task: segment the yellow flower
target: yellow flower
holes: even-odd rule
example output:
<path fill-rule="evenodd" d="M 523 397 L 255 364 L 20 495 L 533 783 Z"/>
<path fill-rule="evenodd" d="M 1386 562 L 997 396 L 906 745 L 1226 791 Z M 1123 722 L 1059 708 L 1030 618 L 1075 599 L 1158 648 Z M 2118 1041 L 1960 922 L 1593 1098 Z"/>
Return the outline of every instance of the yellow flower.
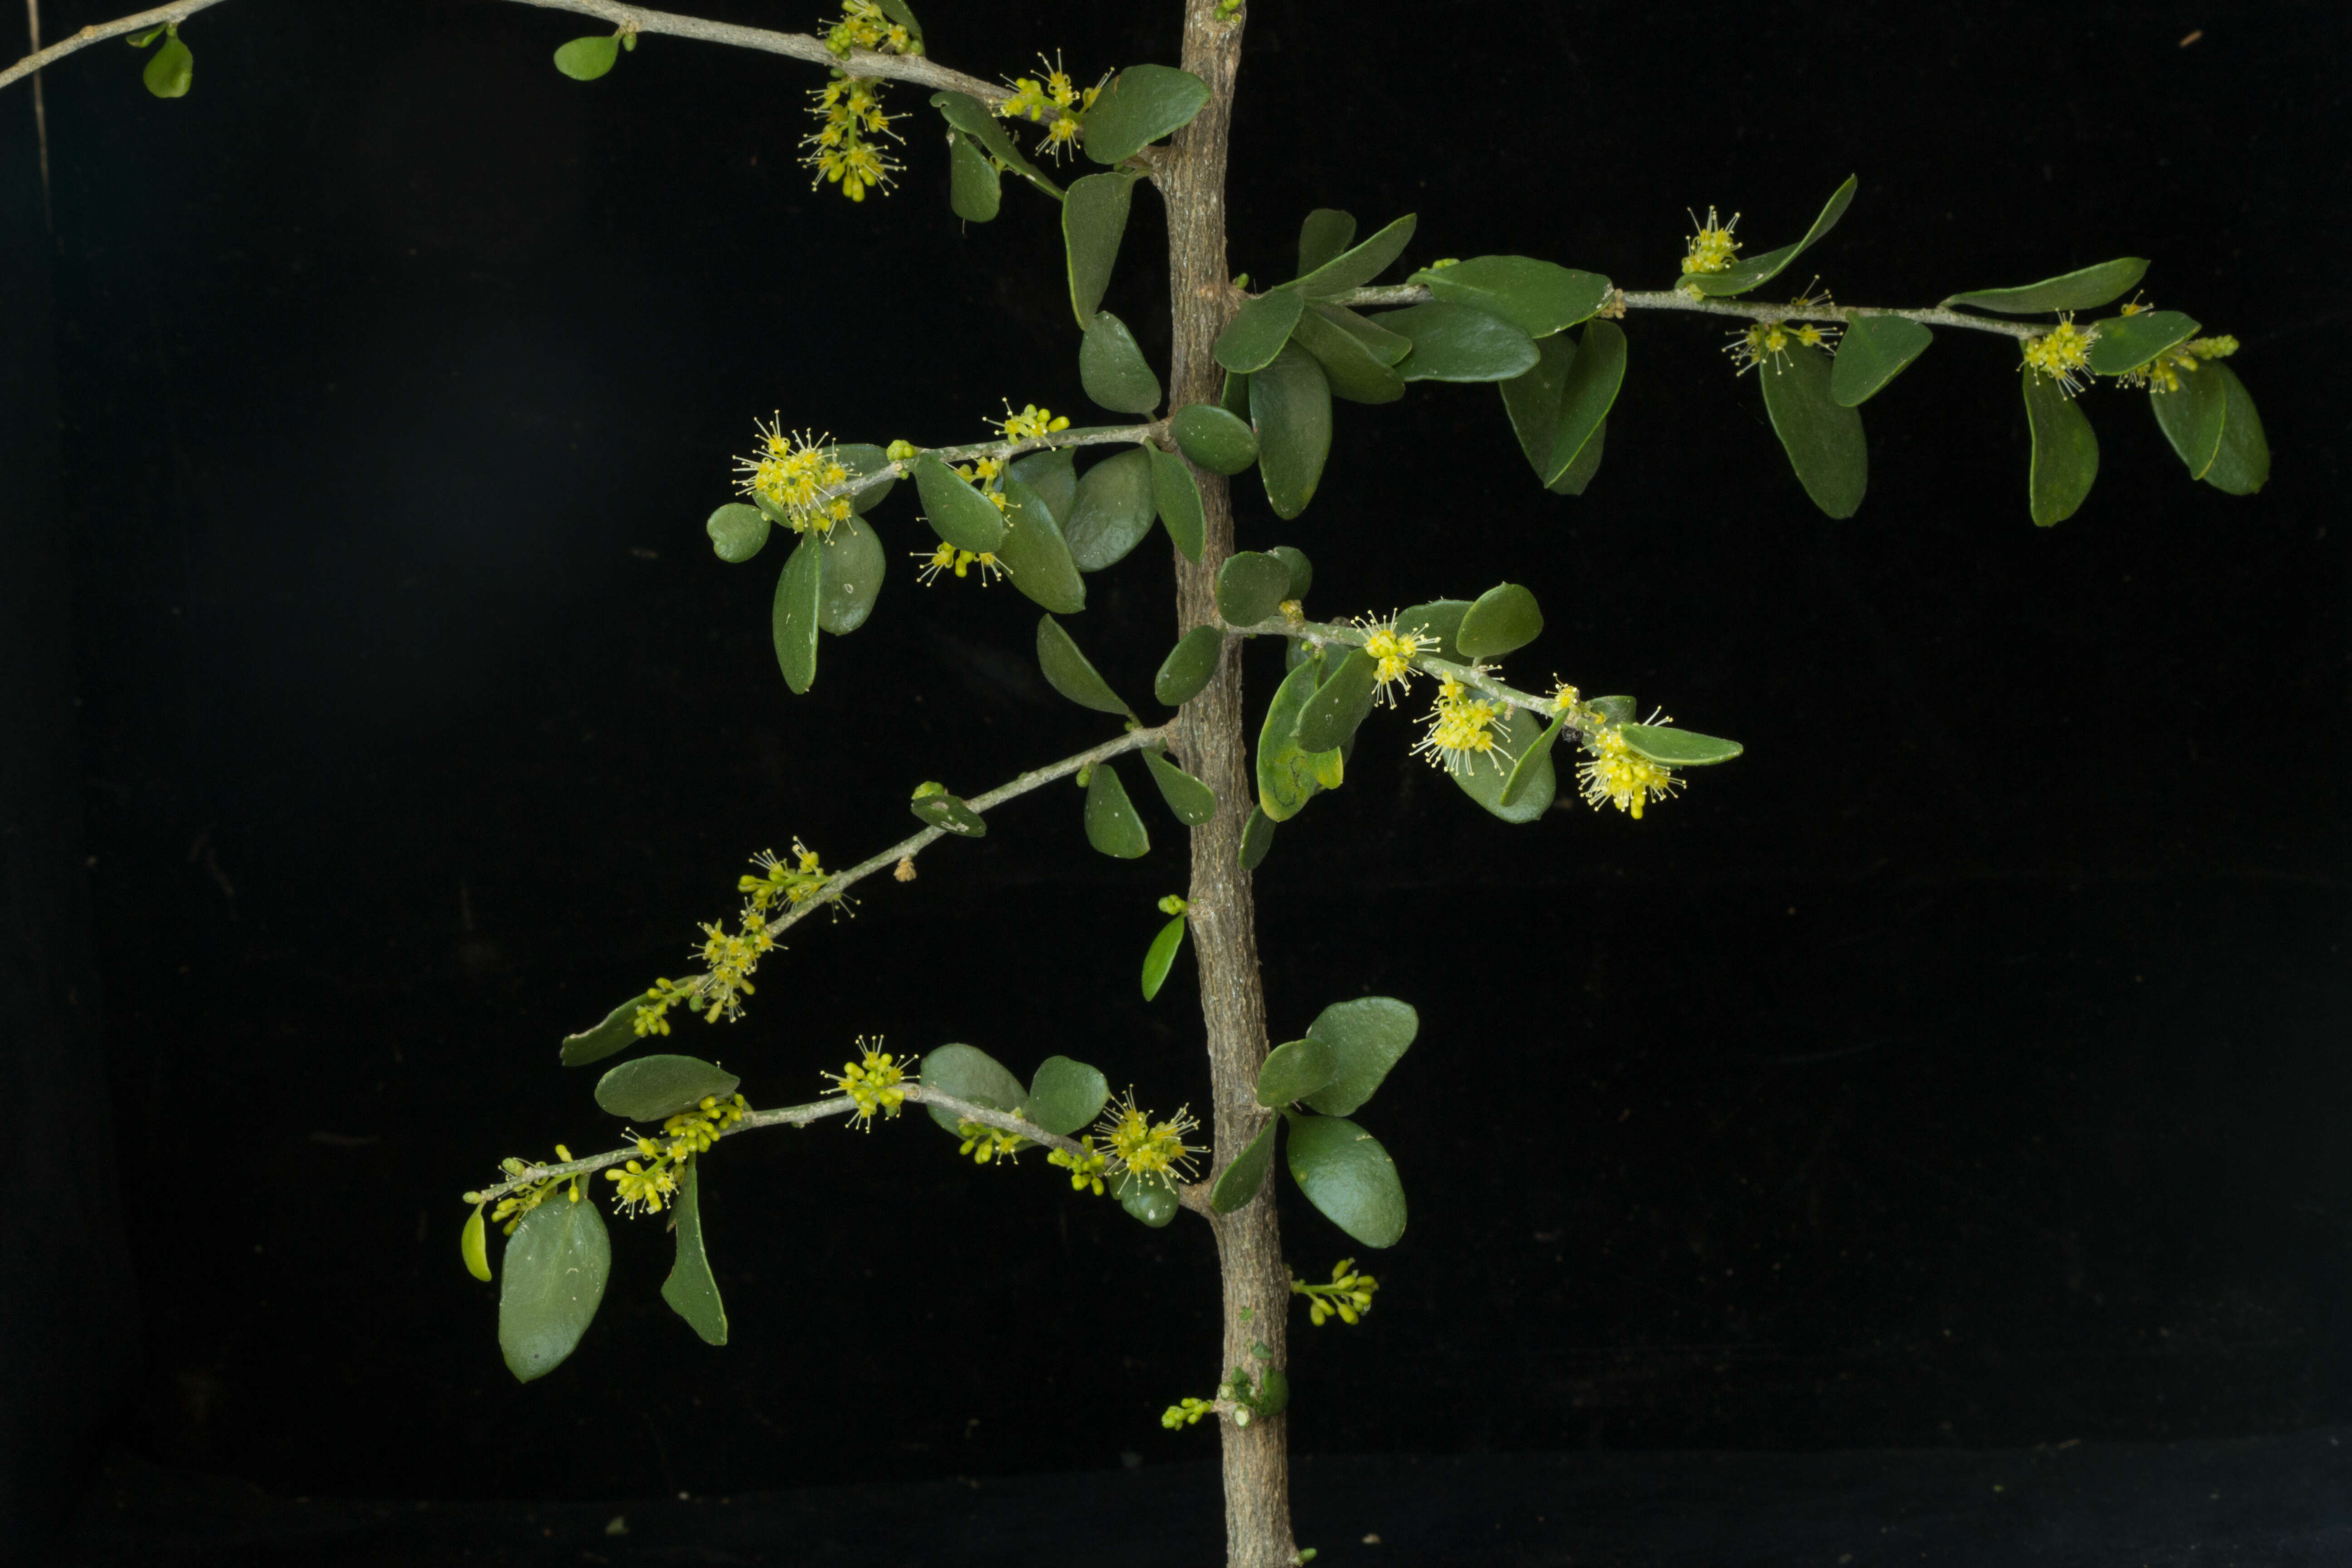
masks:
<path fill-rule="evenodd" d="M 983 587 L 996 577 L 1010 575 L 1010 572 L 992 552 L 975 552 L 962 550 L 943 542 L 931 551 L 912 552 L 915 559 L 926 563 L 919 572 L 919 580 L 926 585 L 931 584 L 942 572 L 951 572 L 957 578 L 963 578 L 975 564 L 980 568 Z"/>
<path fill-rule="evenodd" d="M 1008 400 L 1006 406 L 1009 413 L 1004 420 L 993 421 L 1007 440 L 1017 441 L 1041 438 L 1049 434 L 1069 428 L 1070 421 L 1066 416 L 1055 416 L 1049 410 L 1027 404 L 1018 414 L 1011 413 Z"/>
<path fill-rule="evenodd" d="M 1733 233 L 1740 216 L 1737 212 L 1729 222 L 1718 224 L 1717 211 L 1712 205 L 1707 218 L 1702 226 L 1693 216 L 1693 223 L 1699 232 L 1689 238 L 1681 271 L 1685 275 L 1721 273 L 1728 268 L 1739 247 Z"/>
<path fill-rule="evenodd" d="M 1425 721 L 1430 726 L 1427 735 L 1412 749 L 1451 773 L 1461 773 L 1485 757 L 1493 757 L 1499 770 L 1508 756 L 1498 749 L 1493 728 L 1505 710 L 1505 704 L 1497 700 L 1472 697 L 1466 685 L 1449 676 L 1442 678 L 1438 700 Z"/>
<path fill-rule="evenodd" d="M 658 1161 L 649 1171 L 637 1161 L 630 1160 L 621 1168 L 605 1170 L 606 1178 L 617 1184 L 619 1207 L 624 1212 L 658 1213 L 662 1208 L 666 1198 L 676 1193 L 677 1184 L 674 1173 Z"/>
<path fill-rule="evenodd" d="M 1394 615 L 1385 621 L 1376 622 L 1365 616 L 1355 623 L 1367 633 L 1362 650 L 1375 660 L 1376 703 L 1391 703 L 1391 688 L 1407 688 L 1414 668 L 1412 660 L 1440 647 L 1438 638 L 1397 630 Z"/>
<path fill-rule="evenodd" d="M 1684 786 L 1668 766 L 1653 762 L 1634 752 L 1617 728 L 1609 729 L 1586 742 L 1593 759 L 1580 766 L 1583 798 L 1596 808 L 1607 801 L 1639 820 L 1648 801 L 1666 799 Z"/>
<path fill-rule="evenodd" d="M 2096 327 L 2086 331 L 2075 327 L 2071 313 L 2063 315 L 2059 324 L 2043 333 L 2025 341 L 2022 347 L 2023 363 L 2056 381 L 2069 396 L 2082 390 L 2084 374 L 2088 374 L 2088 346 L 2097 338 Z"/>
<path fill-rule="evenodd" d="M 832 1092 L 847 1097 L 856 1107 L 852 1123 L 868 1128 L 877 1113 L 895 1119 L 904 1102 L 909 1069 L 919 1058 L 909 1056 L 902 1061 L 881 1050 L 882 1039 L 877 1037 L 870 1047 L 862 1036 L 856 1041 L 862 1058 L 846 1064 L 843 1074 L 821 1074 L 837 1086 Z"/>
<path fill-rule="evenodd" d="M 1113 1103 L 1097 1126 L 1123 1170 L 1139 1178 L 1171 1187 L 1192 1175 L 1192 1157 L 1202 1151 L 1184 1142 L 1182 1135 L 1199 1126 L 1183 1107 L 1170 1119 L 1155 1122 L 1137 1106 L 1131 1089 L 1121 1101 Z"/>
<path fill-rule="evenodd" d="M 805 431 L 787 436 L 775 419 L 764 425 L 754 421 L 760 442 L 752 456 L 738 459 L 739 489 L 780 516 L 794 531 L 824 534 L 854 512 L 848 497 L 835 492 L 855 478 L 829 447 L 830 436 L 812 437 Z"/>
<path fill-rule="evenodd" d="M 976 1163 L 988 1164 L 999 1159 L 1015 1161 L 1020 1152 L 1032 1146 L 1028 1141 L 1017 1134 L 1007 1132 L 976 1122 L 960 1120 L 956 1130 L 962 1140 L 958 1153 L 970 1155 Z"/>
<path fill-rule="evenodd" d="M 1785 362 L 1785 354 L 1791 342 L 1800 341 L 1796 332 L 1784 323 L 1755 323 L 1736 335 L 1726 350 L 1735 359 L 1736 374 L 1743 374 L 1764 361 L 1772 361 L 1776 374 Z"/>
<path fill-rule="evenodd" d="M 1108 1163 L 1108 1155 L 1095 1152 L 1095 1139 L 1089 1134 L 1080 1140 L 1082 1153 L 1073 1153 L 1057 1149 L 1047 1153 L 1048 1163 L 1071 1171 L 1071 1185 L 1075 1191 L 1085 1192 L 1090 1189 L 1094 1195 L 1104 1195 L 1103 1176 Z"/>
<path fill-rule="evenodd" d="M 866 78 L 850 79 L 836 71 L 832 80 L 813 93 L 820 128 L 803 139 L 803 145 L 811 149 L 803 161 L 816 171 L 813 187 L 829 181 L 838 184 L 846 198 L 861 202 L 868 188 L 887 187 L 902 166 L 870 139 L 878 135 L 903 141 L 889 126 L 895 118 L 882 109 L 883 84 Z M 845 55 L 850 46 L 884 49 L 891 35 L 876 21 L 854 16 L 831 34 L 826 41 L 835 53 Z"/>

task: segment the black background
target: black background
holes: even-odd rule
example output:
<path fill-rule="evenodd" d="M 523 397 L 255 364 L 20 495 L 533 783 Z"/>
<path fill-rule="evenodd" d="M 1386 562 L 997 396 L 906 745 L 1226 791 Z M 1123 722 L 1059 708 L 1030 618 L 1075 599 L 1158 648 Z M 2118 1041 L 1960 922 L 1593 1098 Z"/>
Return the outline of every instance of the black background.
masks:
<path fill-rule="evenodd" d="M 2242 500 L 2189 483 L 2133 392 L 2093 391 L 2103 477 L 2077 517 L 2032 528 L 2012 348 L 1954 331 L 1871 406 L 1871 497 L 1845 523 L 1809 506 L 1715 322 L 1641 315 L 1601 475 L 1578 500 L 1538 491 L 1487 388 L 1426 385 L 1385 409 L 1345 405 L 1323 489 L 1288 525 L 1237 481 L 1243 544 L 1305 548 L 1328 617 L 1523 581 L 1550 622 L 1509 673 L 1635 694 L 1750 750 L 1640 823 L 1573 805 L 1521 829 L 1478 814 L 1375 719 L 1343 789 L 1286 830 L 1257 881 L 1272 1030 L 1288 1038 L 1329 1000 L 1381 991 L 1421 1009 L 1421 1042 L 1362 1117 L 1400 1162 L 1415 1215 L 1365 1324 L 1293 1331 L 1298 1452 L 1974 1446 L 2281 1433 L 2352 1418 L 2343 885 L 2347 569 L 2341 494 L 2342 22 L 2336 7 L 1327 7 L 1259 0 L 1234 123 L 1231 266 L 1281 278 L 1307 207 L 1421 216 L 1408 259 L 1521 251 L 1662 287 L 1697 208 L 1738 209 L 1751 251 L 1792 237 L 1850 171 L 1861 195 L 1806 263 L 1847 302 L 1907 304 L 2145 254 L 2149 298 L 2236 335 L 2278 459 L 2272 487 Z M 909 169 L 887 201 L 812 194 L 796 159 L 812 68 L 655 37 L 592 86 L 549 67 L 578 19 L 499 5 L 242 1 L 191 21 L 195 91 L 158 103 L 118 43 L 48 71 L 60 504 L 17 515 L 71 542 L 70 604 L 99 1018 L 137 1315 L 90 1364 L 101 1441 L 162 1464 L 314 1496 L 593 1498 L 1159 1464 L 1210 1452 L 1156 1413 L 1215 1382 L 1214 1279 L 1202 1226 L 1147 1232 L 1040 1163 L 975 1171 L 928 1124 L 748 1137 L 713 1157 L 703 1207 L 735 1339 L 708 1350 L 659 1302 L 660 1228 L 616 1222 L 614 1284 L 580 1354 L 530 1387 L 499 1365 L 494 1294 L 458 1266 L 458 1201 L 504 1155 L 603 1146 L 613 1130 L 553 1047 L 684 956 L 753 851 L 801 837 L 842 865 L 911 830 L 904 795 L 928 776 L 972 793 L 1108 733 L 1035 676 L 1026 599 L 897 570 L 867 629 L 825 644 L 814 693 L 783 691 L 765 631 L 779 550 L 729 568 L 700 536 L 759 416 L 874 442 L 974 440 L 1007 397 L 1087 421 L 1051 205 L 1011 184 L 995 225 L 958 224 L 926 95 L 898 87 Z M 856 1036 L 1088 1059 L 1159 1107 L 1203 1096 L 1190 958 L 1149 1007 L 1133 975 L 1183 870 L 1179 828 L 1147 801 L 1156 851 L 1135 864 L 1090 854 L 1071 790 L 1028 798 L 769 961 L 748 1023 L 673 1042 L 725 1059 L 756 1104 L 811 1098 Z M 1056 47 L 1077 76 L 1176 53 L 1175 6 L 929 7 L 934 54 L 989 76 Z M 1100 577 L 1070 630 L 1138 700 L 1171 637 L 1166 552 L 1154 542 Z M 1109 301 L 1164 356 L 1163 225 L 1142 194 Z M 1356 1247 L 1285 1194 L 1292 1264 L 1316 1278 Z M 875 514 L 895 556 L 928 540 L 908 493 Z M 799 29 L 812 10 L 737 2 L 706 14 Z M 103 1151 L 101 1109 L 27 1103 L 16 1114 L 76 1123 Z M 53 37 L 113 9 L 53 2 Z M 7 244 L 45 249 L 36 198 Z"/>

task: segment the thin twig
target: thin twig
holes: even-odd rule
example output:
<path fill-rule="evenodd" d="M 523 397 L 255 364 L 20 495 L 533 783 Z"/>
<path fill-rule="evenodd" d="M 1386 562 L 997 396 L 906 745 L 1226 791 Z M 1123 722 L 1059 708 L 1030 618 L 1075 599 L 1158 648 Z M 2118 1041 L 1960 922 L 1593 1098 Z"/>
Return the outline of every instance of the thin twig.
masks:
<path fill-rule="evenodd" d="M 931 448 L 918 448 L 918 457 L 927 450 L 950 465 L 980 458 L 1005 459 L 1037 451 L 1109 444 L 1160 445 L 1169 438 L 1170 423 L 1163 420 L 1127 426 L 1082 427 L 1035 437 Z M 895 462 L 856 477 L 825 494 L 851 496 L 885 482 L 912 477 L 912 458 Z"/>
<path fill-rule="evenodd" d="M 1912 309 L 1836 305 L 1826 300 L 1801 300 L 1784 304 L 1712 299 L 1694 299 L 1676 290 L 1642 291 L 1616 290 L 1612 302 L 1630 310 L 1660 310 L 1714 314 L 1766 323 L 1792 321 L 1848 322 L 1867 315 L 1893 315 L 1927 324 L 1981 331 L 2023 340 L 2037 337 L 2048 330 L 2044 325 L 1987 319 L 1941 307 Z M 1437 297 L 1425 286 L 1407 284 L 1358 289 L 1329 302 L 1349 307 L 1403 306 L 1430 302 Z"/>
<path fill-rule="evenodd" d="M 1566 711 L 1567 727 L 1595 734 L 1612 722 L 1605 713 L 1582 702 L 1563 702 L 1552 697 L 1525 692 L 1498 680 L 1482 665 L 1466 665 L 1425 655 L 1416 655 L 1411 661 L 1412 667 L 1443 679 L 1450 679 L 1511 706 L 1547 720 Z M 1236 636 L 1279 636 L 1317 645 L 1332 644 L 1360 648 L 1372 633 L 1362 626 L 1342 623 L 1292 622 L 1278 616 L 1262 622 L 1238 626 L 1220 621 L 1219 629 Z M 1372 629 L 1381 629 L 1382 623 L 1374 620 Z"/>
<path fill-rule="evenodd" d="M 177 0 L 171 4 L 105 23 L 87 26 L 56 44 L 37 50 L 0 73 L 0 89 L 37 70 L 49 63 L 108 39 L 157 26 L 182 23 L 189 16 L 218 4 L 223 0 Z"/>

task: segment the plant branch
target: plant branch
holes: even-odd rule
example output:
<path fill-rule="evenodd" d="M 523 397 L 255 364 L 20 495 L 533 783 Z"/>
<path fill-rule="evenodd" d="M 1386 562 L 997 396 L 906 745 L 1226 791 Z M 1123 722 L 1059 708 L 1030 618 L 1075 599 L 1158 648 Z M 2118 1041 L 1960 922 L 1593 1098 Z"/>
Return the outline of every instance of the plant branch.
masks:
<path fill-rule="evenodd" d="M 1825 300 L 1806 300 L 1780 305 L 1731 300 L 1695 299 L 1672 289 L 1633 292 L 1616 290 L 1612 304 L 1629 310 L 1665 310 L 1719 315 L 1766 323 L 1791 321 L 1850 322 L 1866 315 L 1894 315 L 1923 323 L 1985 331 L 2026 341 L 2047 331 L 2046 325 L 1987 319 L 1942 307 L 1911 309 L 1835 305 Z M 1359 289 L 1329 302 L 1349 307 L 1403 306 L 1432 301 L 1436 297 L 1424 286 L 1408 284 Z"/>
<path fill-rule="evenodd" d="M 1169 437 L 1170 422 L 1163 420 L 1133 426 L 1078 427 L 1037 437 L 918 449 L 918 456 L 927 450 L 950 465 L 977 458 L 1009 458 L 1037 451 L 1108 444 L 1160 444 Z M 912 476 L 911 459 L 893 462 L 868 474 L 860 475 L 825 494 L 829 496 L 854 495 L 881 483 Z"/>
<path fill-rule="evenodd" d="M 1568 727 L 1596 734 L 1611 722 L 1607 715 L 1586 703 L 1561 701 L 1553 697 L 1525 692 L 1496 679 L 1483 665 L 1467 665 L 1419 654 L 1411 660 L 1413 667 L 1443 679 L 1450 679 L 1505 703 L 1547 719 L 1566 712 Z M 1329 644 L 1360 647 L 1371 633 L 1356 625 L 1289 621 L 1277 617 L 1243 626 L 1219 621 L 1220 628 L 1235 636 L 1280 636 L 1318 646 Z"/>
<path fill-rule="evenodd" d="M 191 16 L 218 4 L 223 0 L 176 0 L 173 3 L 105 23 L 89 25 L 52 45 L 37 50 L 0 72 L 0 89 L 40 69 L 51 62 L 108 39 L 161 26 L 180 24 Z"/>

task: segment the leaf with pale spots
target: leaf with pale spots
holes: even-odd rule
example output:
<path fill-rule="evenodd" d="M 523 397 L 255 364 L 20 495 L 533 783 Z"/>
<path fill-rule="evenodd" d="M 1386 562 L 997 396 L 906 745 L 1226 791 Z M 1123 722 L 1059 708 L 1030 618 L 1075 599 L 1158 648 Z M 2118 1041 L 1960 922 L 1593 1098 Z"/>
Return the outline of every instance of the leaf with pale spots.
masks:
<path fill-rule="evenodd" d="M 559 1188 L 522 1216 L 504 1251 L 498 1337 L 507 1367 L 520 1382 L 530 1382 L 552 1371 L 572 1353 L 598 1310 L 609 1277 L 610 1244 L 604 1219 L 593 1195 L 571 1202 L 569 1188 Z"/>
<path fill-rule="evenodd" d="M 1215 595 L 1219 613 L 1229 626 L 1252 626 L 1273 616 L 1288 594 L 1291 574 L 1288 563 L 1267 552 L 1238 551 L 1221 565 L 1215 583 Z"/>
<path fill-rule="evenodd" d="M 1170 810 L 1187 826 L 1201 826 L 1214 817 L 1217 798 L 1209 786 L 1155 751 L 1147 750 L 1142 755 Z"/>
<path fill-rule="evenodd" d="M 1125 1171 L 1111 1178 L 1110 1191 L 1129 1215 L 1147 1226 L 1156 1228 L 1162 1227 L 1171 1222 L 1181 1207 L 1181 1199 L 1174 1190 L 1156 1180 L 1149 1180 Z"/>
<path fill-rule="evenodd" d="M 818 622 L 821 629 L 836 637 L 856 631 L 867 620 L 877 598 L 887 572 L 887 554 L 877 534 L 864 518 L 854 515 L 822 537 Z"/>
<path fill-rule="evenodd" d="M 1186 458 L 1210 471 L 1229 476 L 1244 472 L 1259 458 L 1259 442 L 1247 422 L 1228 409 L 1213 405 L 1194 404 L 1178 410 L 1171 421 L 1171 434 Z M 1241 378 L 1245 387 L 1248 378 Z"/>
<path fill-rule="evenodd" d="M 1214 677 L 1225 637 L 1216 626 L 1200 626 L 1188 632 L 1170 652 L 1154 679 L 1154 695 L 1160 703 L 1177 708 L 1201 690 Z"/>
<path fill-rule="evenodd" d="M 1094 764 L 1087 786 L 1084 815 L 1085 830 L 1090 846 L 1106 855 L 1122 858 L 1137 858 L 1149 852 L 1149 834 L 1110 763 L 1107 761 Z"/>
<path fill-rule="evenodd" d="M 1276 834 L 1276 823 L 1260 807 L 1255 807 L 1245 823 L 1237 854 L 1237 863 L 1244 872 L 1255 871 L 1270 852 Z"/>

